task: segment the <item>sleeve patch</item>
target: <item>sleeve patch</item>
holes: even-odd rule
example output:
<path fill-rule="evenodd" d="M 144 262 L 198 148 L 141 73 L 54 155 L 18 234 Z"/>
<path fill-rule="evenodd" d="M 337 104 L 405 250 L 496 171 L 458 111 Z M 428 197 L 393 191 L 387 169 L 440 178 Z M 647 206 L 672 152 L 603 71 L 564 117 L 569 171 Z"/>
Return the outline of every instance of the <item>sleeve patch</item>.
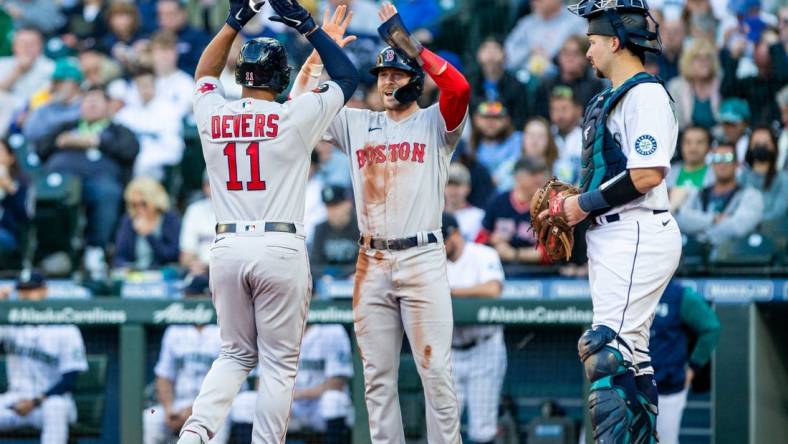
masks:
<path fill-rule="evenodd" d="M 329 85 L 325 83 L 322 84 L 312 90 L 312 92 L 317 93 L 323 93 L 329 90 Z"/>
<path fill-rule="evenodd" d="M 198 93 L 204 94 L 208 92 L 216 90 L 217 87 L 215 83 L 202 82 L 197 89 Z"/>
<path fill-rule="evenodd" d="M 651 155 L 655 153 L 657 148 L 657 142 L 655 138 L 650 135 L 646 134 L 639 137 L 635 142 L 635 151 L 643 156 L 647 156 Z"/>

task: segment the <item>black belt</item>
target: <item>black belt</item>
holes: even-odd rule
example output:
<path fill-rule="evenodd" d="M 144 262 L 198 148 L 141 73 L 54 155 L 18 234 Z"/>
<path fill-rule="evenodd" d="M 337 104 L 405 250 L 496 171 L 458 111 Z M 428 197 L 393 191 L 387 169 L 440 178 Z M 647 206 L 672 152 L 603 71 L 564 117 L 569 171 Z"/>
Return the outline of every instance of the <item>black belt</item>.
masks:
<path fill-rule="evenodd" d="M 363 247 L 379 250 L 403 250 L 418 246 L 418 237 L 414 236 L 406 238 L 394 239 L 387 239 L 373 238 L 362 235 L 359 239 L 358 244 Z M 428 233 L 427 238 L 427 243 L 437 243 L 438 240 L 434 233 Z"/>
<path fill-rule="evenodd" d="M 257 230 L 257 225 L 251 224 L 223 223 L 225 224 L 216 224 L 216 234 L 253 232 Z M 297 231 L 295 224 L 282 222 L 265 222 L 262 231 L 269 232 L 273 232 L 296 233 Z"/>
<path fill-rule="evenodd" d="M 602 216 L 607 223 L 609 223 L 616 222 L 621 220 L 620 214 L 618 213 Z M 667 210 L 653 210 L 653 214 L 655 215 L 665 213 L 669 211 Z"/>
<path fill-rule="evenodd" d="M 477 339 L 468 343 L 463 344 L 459 345 L 452 345 L 452 349 L 463 351 L 468 350 L 492 338 L 494 335 L 489 335 Z"/>

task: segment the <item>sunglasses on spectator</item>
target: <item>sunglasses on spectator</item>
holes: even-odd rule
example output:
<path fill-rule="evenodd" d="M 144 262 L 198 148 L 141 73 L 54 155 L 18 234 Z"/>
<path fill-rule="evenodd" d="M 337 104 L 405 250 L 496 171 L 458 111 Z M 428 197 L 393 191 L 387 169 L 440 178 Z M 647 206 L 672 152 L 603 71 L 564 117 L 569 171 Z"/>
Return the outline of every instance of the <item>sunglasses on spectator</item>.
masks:
<path fill-rule="evenodd" d="M 502 117 L 506 116 L 506 110 L 501 102 L 484 102 L 479 105 L 477 109 L 477 113 L 482 116 L 489 117 Z"/>
<path fill-rule="evenodd" d="M 735 160 L 735 155 L 731 151 L 727 153 L 716 153 L 711 156 L 711 164 L 722 164 L 733 163 Z"/>

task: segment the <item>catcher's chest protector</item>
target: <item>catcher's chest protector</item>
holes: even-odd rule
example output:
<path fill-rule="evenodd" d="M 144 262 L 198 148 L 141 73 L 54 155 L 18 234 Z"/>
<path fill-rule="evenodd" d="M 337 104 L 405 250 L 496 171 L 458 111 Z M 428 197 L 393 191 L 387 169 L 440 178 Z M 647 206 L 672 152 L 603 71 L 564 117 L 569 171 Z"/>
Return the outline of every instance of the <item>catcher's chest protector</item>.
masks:
<path fill-rule="evenodd" d="M 618 102 L 631 88 L 642 83 L 662 83 L 659 79 L 645 72 L 641 72 L 629 79 L 617 89 L 607 88 L 592 99 L 587 106 L 583 123 L 583 144 L 581 160 L 581 166 L 580 187 L 582 192 L 596 189 L 603 183 L 625 170 L 627 165 L 627 158 L 622 152 L 620 143 L 608 129 L 606 124 L 609 116 Z"/>

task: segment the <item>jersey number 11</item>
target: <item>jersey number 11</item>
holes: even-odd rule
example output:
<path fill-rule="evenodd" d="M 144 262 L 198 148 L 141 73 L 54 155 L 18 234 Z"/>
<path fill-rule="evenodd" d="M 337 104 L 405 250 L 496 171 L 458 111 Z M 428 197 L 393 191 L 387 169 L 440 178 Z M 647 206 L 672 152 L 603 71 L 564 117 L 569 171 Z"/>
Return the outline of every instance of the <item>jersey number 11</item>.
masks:
<path fill-rule="evenodd" d="M 266 190 L 266 182 L 261 180 L 260 171 L 259 142 L 252 142 L 247 147 L 246 152 L 250 162 L 250 170 L 251 180 L 246 183 L 246 189 L 250 191 Z M 232 142 L 227 144 L 222 152 L 227 157 L 229 174 L 229 179 L 227 182 L 227 189 L 233 191 L 239 191 L 244 189 L 243 183 L 238 180 L 237 164 L 236 157 L 236 143 Z"/>

